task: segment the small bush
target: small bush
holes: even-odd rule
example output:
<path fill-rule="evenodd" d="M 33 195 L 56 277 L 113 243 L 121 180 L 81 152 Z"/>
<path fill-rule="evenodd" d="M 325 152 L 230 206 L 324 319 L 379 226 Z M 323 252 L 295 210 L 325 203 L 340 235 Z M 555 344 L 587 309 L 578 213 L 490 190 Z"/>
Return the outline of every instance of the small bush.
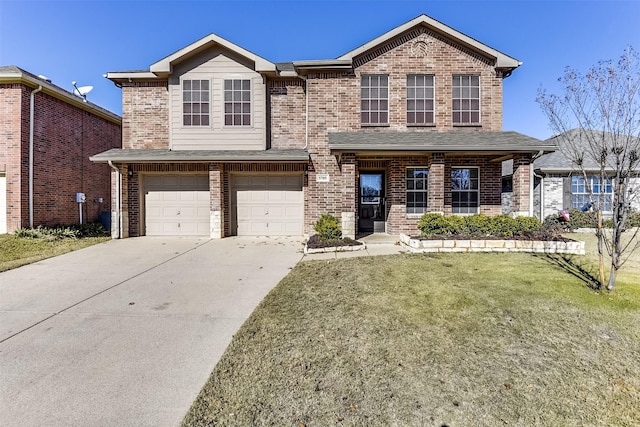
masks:
<path fill-rule="evenodd" d="M 633 210 L 629 212 L 626 223 L 626 226 L 630 228 L 636 227 L 640 227 L 640 211 L 634 210 Z"/>
<path fill-rule="evenodd" d="M 15 231 L 15 236 L 20 238 L 41 239 L 52 241 L 54 240 L 69 239 L 75 239 L 87 237 L 104 237 L 109 236 L 109 232 L 99 223 L 88 223 L 81 225 L 77 224 L 66 226 L 46 227 L 42 226 L 38 226 L 35 228 L 23 228 Z"/>
<path fill-rule="evenodd" d="M 434 213 L 424 213 L 420 219 L 418 226 L 418 228 L 423 236 L 448 235 L 456 234 L 459 232 L 450 219 L 451 217 L 446 217 L 440 214 Z"/>
<path fill-rule="evenodd" d="M 313 226 L 319 237 L 321 241 L 328 242 L 334 242 L 341 239 L 342 235 L 341 227 L 336 217 L 330 214 L 322 214 L 319 219 L 315 222 Z"/>
<path fill-rule="evenodd" d="M 485 236 L 489 234 L 492 228 L 492 219 L 484 214 L 477 214 L 465 217 L 464 218 L 464 225 L 466 232 L 465 234 L 468 234 L 472 236 Z"/>
<path fill-rule="evenodd" d="M 542 224 L 540 220 L 534 217 L 519 216 L 514 219 L 515 221 L 515 230 L 514 235 L 522 235 L 533 232 L 537 231 L 541 228 Z"/>

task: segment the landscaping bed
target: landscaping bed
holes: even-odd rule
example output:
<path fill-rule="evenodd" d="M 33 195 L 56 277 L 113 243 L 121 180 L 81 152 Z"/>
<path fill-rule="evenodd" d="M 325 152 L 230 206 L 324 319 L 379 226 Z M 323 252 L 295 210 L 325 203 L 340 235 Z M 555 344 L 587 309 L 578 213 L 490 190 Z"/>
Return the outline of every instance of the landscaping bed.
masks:
<path fill-rule="evenodd" d="M 316 253 L 342 251 L 354 251 L 366 249 L 364 243 L 348 238 L 342 238 L 337 240 L 331 241 L 322 240 L 318 235 L 312 235 L 307 241 L 305 247 L 305 253 Z"/>

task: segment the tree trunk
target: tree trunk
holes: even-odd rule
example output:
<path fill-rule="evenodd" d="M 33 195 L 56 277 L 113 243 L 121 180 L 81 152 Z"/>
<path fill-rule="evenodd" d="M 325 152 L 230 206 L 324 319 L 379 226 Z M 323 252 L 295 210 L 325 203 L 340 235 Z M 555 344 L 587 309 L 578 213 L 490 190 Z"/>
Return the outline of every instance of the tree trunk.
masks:
<path fill-rule="evenodd" d="M 603 289 L 605 281 L 604 262 L 604 238 L 605 238 L 603 230 L 602 211 L 598 208 L 597 215 L 597 233 L 598 245 L 599 267 L 599 278 L 598 289 Z"/>

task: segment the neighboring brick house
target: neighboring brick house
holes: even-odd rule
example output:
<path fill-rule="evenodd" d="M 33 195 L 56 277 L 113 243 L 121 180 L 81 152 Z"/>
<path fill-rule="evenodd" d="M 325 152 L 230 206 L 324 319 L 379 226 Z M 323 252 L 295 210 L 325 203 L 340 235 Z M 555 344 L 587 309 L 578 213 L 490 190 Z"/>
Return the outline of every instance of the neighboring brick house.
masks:
<path fill-rule="evenodd" d="M 344 236 L 354 237 L 363 232 L 413 233 L 423 212 L 438 212 L 448 215 L 480 212 L 492 215 L 501 213 L 501 162 L 513 158 L 513 213 L 528 216 L 532 210 L 530 161 L 535 155 L 554 150 L 553 145 L 518 133 L 502 131 L 502 83 L 521 63 L 427 16 L 422 15 L 335 59 L 273 63 L 212 34 L 139 71 L 110 72 L 106 76 L 123 90 L 123 146 L 92 157 L 93 161 L 113 164 L 113 187 L 119 189 L 114 200 L 114 236 L 197 234 L 218 237 L 233 235 L 311 235 L 312 225 L 323 212 L 335 215 L 341 220 Z"/>
<path fill-rule="evenodd" d="M 604 203 L 603 210 L 604 215 L 608 216 L 612 214 L 613 187 L 615 171 L 613 158 L 608 160 L 610 166 L 606 168 L 606 174 L 610 176 L 601 186 L 599 176 L 599 166 L 587 155 L 584 163 L 584 167 L 589 183 L 586 183 L 583 172 L 567 155 L 572 149 L 563 147 L 570 140 L 575 147 L 584 147 L 584 151 L 589 150 L 583 135 L 593 131 L 574 129 L 565 134 L 557 135 L 547 141 L 558 146 L 558 151 L 541 156 L 534 161 L 534 214 L 538 217 L 543 219 L 551 215 L 557 215 L 560 209 L 580 209 L 590 202 L 599 201 L 599 195 L 603 194 Z M 634 195 L 629 201 L 633 209 L 640 211 L 640 169 L 636 169 L 636 177 L 629 178 L 631 190 Z"/>
<path fill-rule="evenodd" d="M 82 203 L 83 222 L 99 221 L 101 211 L 111 211 L 111 188 L 109 166 L 88 161 L 90 156 L 121 145 L 121 121 L 120 117 L 53 84 L 44 78 L 38 77 L 15 66 L 0 66 L 0 233 L 11 232 L 21 228 L 42 225 L 48 226 L 79 223 L 80 208 L 76 200 L 76 193 L 85 193 L 87 202 Z"/>

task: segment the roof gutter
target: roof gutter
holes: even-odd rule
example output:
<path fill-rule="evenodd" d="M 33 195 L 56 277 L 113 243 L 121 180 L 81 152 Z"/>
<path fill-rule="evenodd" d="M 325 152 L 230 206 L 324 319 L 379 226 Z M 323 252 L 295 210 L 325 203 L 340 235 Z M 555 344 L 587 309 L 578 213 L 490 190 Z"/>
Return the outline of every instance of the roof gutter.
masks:
<path fill-rule="evenodd" d="M 34 140 L 34 112 L 35 94 L 43 90 L 43 88 L 40 84 L 37 89 L 33 90 L 30 95 L 30 110 L 29 133 L 29 190 L 29 227 L 33 229 L 33 172 L 34 166 L 33 162 Z"/>

